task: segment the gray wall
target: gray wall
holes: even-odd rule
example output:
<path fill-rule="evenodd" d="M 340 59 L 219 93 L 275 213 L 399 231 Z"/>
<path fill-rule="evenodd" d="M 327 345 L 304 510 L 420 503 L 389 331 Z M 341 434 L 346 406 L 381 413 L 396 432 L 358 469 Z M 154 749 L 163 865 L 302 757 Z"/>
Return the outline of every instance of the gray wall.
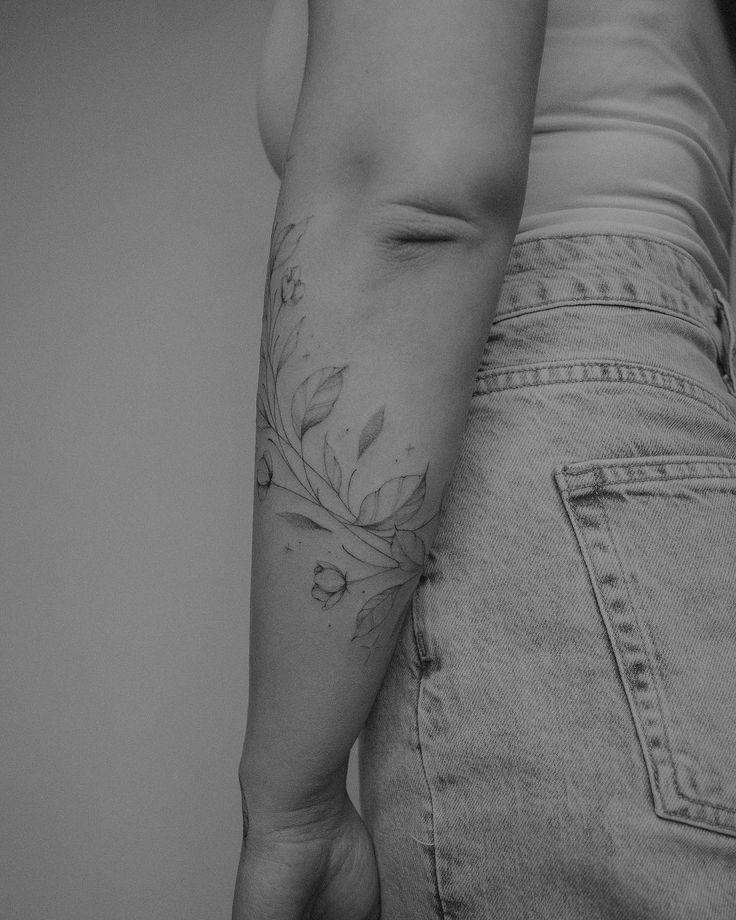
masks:
<path fill-rule="evenodd" d="M 255 76 L 271 2 L 264 0 L 5 0 L 0 6 L 0 228 L 0 829 L 0 918 L 6 920 L 215 920 L 228 918 L 240 833 L 237 766 L 246 712 L 253 441 L 264 269 L 277 184 L 260 146 L 255 119 Z"/>

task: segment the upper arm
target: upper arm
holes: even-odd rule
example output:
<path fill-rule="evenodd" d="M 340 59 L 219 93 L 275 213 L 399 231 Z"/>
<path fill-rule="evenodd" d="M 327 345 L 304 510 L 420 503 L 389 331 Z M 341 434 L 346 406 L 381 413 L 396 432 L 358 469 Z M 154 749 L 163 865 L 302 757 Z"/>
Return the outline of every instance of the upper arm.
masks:
<path fill-rule="evenodd" d="M 308 23 L 307 0 L 275 0 L 264 39 L 259 71 L 257 94 L 257 112 L 260 135 L 266 155 L 277 174 L 281 175 L 296 111 L 303 77 L 306 55 Z"/>
<path fill-rule="evenodd" d="M 496 181 L 524 183 L 546 20 L 547 0 L 309 0 L 309 35 L 304 79 L 290 142 L 290 159 L 308 169 L 312 188 L 331 188 L 346 183 L 391 187 L 420 197 L 441 182 L 448 195 Z"/>

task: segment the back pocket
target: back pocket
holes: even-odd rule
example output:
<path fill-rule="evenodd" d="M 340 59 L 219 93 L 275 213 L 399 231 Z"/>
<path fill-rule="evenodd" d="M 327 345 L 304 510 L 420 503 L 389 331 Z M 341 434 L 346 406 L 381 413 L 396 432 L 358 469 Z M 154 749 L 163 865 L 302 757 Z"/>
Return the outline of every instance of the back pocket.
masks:
<path fill-rule="evenodd" d="M 646 762 L 656 813 L 662 817 L 736 837 L 736 458 L 670 455 L 580 462 L 561 466 L 555 472 L 556 482 L 576 536 L 615 656 Z"/>

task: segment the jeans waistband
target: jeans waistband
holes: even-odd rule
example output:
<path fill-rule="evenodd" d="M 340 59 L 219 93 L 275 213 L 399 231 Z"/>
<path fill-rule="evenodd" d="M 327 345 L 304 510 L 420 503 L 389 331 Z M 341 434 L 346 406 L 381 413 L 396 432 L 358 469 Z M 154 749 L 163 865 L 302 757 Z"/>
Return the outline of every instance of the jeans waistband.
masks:
<path fill-rule="evenodd" d="M 736 392 L 736 337 L 733 318 L 723 293 L 715 290 L 702 269 L 688 252 L 666 241 L 637 235 L 592 234 L 546 237 L 515 243 L 510 253 L 494 324 L 513 316 L 563 306 L 591 304 L 637 307 L 678 316 L 703 326 L 717 343 L 719 370 L 731 393 Z"/>

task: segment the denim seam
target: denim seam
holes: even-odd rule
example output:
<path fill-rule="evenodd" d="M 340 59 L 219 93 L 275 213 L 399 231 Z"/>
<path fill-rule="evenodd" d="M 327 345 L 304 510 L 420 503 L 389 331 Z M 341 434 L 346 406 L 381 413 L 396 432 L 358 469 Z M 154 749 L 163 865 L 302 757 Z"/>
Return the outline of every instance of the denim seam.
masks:
<path fill-rule="evenodd" d="M 567 234 L 545 235 L 513 243 L 513 247 L 522 247 L 550 240 L 584 238 L 588 239 L 592 238 L 607 239 L 611 237 L 635 240 L 640 240 L 670 249 L 673 253 L 686 259 L 693 267 L 702 280 L 704 285 L 711 289 L 713 286 L 703 268 L 689 251 L 671 242 L 652 235 L 632 233 L 596 233 L 575 232 Z"/>
<path fill-rule="evenodd" d="M 660 481 L 673 482 L 692 480 L 697 480 L 711 478 L 717 479 L 720 478 L 729 478 L 716 475 L 710 476 L 705 476 L 698 474 L 682 475 L 671 477 Z M 656 482 L 659 480 L 654 480 L 648 477 L 632 477 L 619 481 L 625 484 L 631 484 L 647 482 Z M 583 486 L 576 489 L 574 488 L 569 489 L 569 494 L 573 497 L 579 497 L 590 491 L 590 486 Z M 729 493 L 734 493 L 734 488 L 723 490 Z M 736 473 L 732 475 L 736 478 Z"/>
<path fill-rule="evenodd" d="M 720 291 L 714 288 L 718 314 L 718 324 L 724 344 L 718 351 L 721 373 L 727 388 L 731 394 L 736 396 L 736 367 L 734 363 L 734 349 L 736 334 L 731 316 L 729 305 Z"/>
<path fill-rule="evenodd" d="M 659 758 L 656 751 L 657 747 L 663 748 L 666 752 L 672 777 L 679 796 L 681 792 L 677 786 L 674 759 L 667 723 L 664 717 L 664 707 L 660 686 L 652 666 L 653 656 L 652 649 L 648 648 L 647 638 L 638 609 L 634 602 L 619 551 L 601 495 L 602 489 L 597 485 L 594 489 L 594 496 L 600 510 L 615 558 L 618 571 L 614 577 L 623 587 L 628 603 L 629 617 L 622 616 L 622 622 L 636 622 L 636 648 L 626 649 L 627 653 L 633 652 L 644 664 L 644 671 L 653 693 L 643 695 L 640 687 L 633 688 L 630 697 L 634 709 L 642 704 L 645 712 L 656 724 L 656 734 L 661 740 L 660 745 L 654 745 L 645 727 L 642 727 L 642 736 L 650 757 L 657 768 L 652 774 L 662 799 L 664 810 L 669 810 L 664 806 L 665 798 L 662 789 L 659 771 Z M 609 616 L 617 642 L 622 642 L 619 629 L 614 618 Z M 632 680 L 627 673 L 628 669 L 624 666 L 623 671 L 628 682 Z M 633 692 L 634 688 L 638 691 L 638 695 Z"/>
<path fill-rule="evenodd" d="M 420 722 L 420 710 L 425 678 L 425 669 L 430 660 L 427 656 L 424 644 L 419 638 L 416 622 L 414 599 L 412 597 L 412 630 L 419 661 L 419 673 L 415 705 L 415 722 L 417 737 L 417 746 L 425 784 L 427 790 L 432 824 L 432 862 L 435 902 L 439 907 L 440 916 L 439 920 L 446 920 L 443 899 L 439 887 L 439 875 L 437 849 L 437 843 L 435 805 L 425 759 Z"/>
<path fill-rule="evenodd" d="M 422 632 L 417 623 L 418 618 L 416 612 L 416 596 L 417 590 L 416 588 L 411 600 L 411 617 L 413 635 L 420 664 L 423 667 L 431 662 L 431 657 L 428 655 Z"/>
<path fill-rule="evenodd" d="M 607 298 L 602 294 L 595 297 L 582 297 L 578 299 L 569 297 L 565 297 L 527 306 L 517 310 L 512 310 L 496 313 L 492 322 L 492 326 L 527 315 L 552 309 L 559 309 L 567 307 L 575 308 L 581 306 L 611 306 L 629 309 L 642 309 L 652 312 L 656 312 L 689 323 L 709 335 L 719 354 L 723 347 L 716 340 L 712 333 L 700 319 L 689 314 L 655 303 L 637 298 L 626 299 L 620 296 L 614 296 Z"/>
<path fill-rule="evenodd" d="M 566 485 L 565 491 L 575 498 L 594 489 L 600 490 L 604 486 L 642 482 L 668 482 L 692 479 L 725 479 L 736 478 L 736 458 L 712 458 L 681 454 L 667 454 L 643 458 L 635 457 L 629 464 L 620 460 L 606 461 L 594 461 L 590 469 L 586 461 L 586 468 L 576 470 L 564 465 L 561 469 L 567 481 L 582 477 L 588 479 L 593 475 L 595 485 L 585 484 L 577 487 Z M 701 469 L 712 469 L 713 472 L 672 473 L 666 471 L 663 467 L 676 465 L 688 467 L 695 466 Z M 646 468 L 659 469 L 659 476 L 631 476 L 626 470 Z M 624 471 L 625 475 L 604 479 L 601 471 L 602 463 L 609 473 L 615 470 Z M 694 458 L 679 460 L 669 458 L 683 457 Z"/>
<path fill-rule="evenodd" d="M 688 312 L 688 306 L 696 296 L 701 304 L 708 300 L 712 320 L 718 326 L 719 303 L 717 286 L 711 281 L 703 267 L 689 251 L 676 244 L 653 235 L 638 233 L 596 233 L 572 232 L 535 237 L 513 244 L 505 277 L 506 293 L 502 292 L 493 322 L 500 321 L 550 306 L 554 307 L 602 302 L 601 305 L 616 304 L 623 306 L 634 305 L 656 310 L 693 322 L 706 331 L 715 343 L 715 338 L 701 318 Z M 589 293 L 578 299 L 571 295 L 554 301 L 537 301 L 521 307 L 515 307 L 510 289 L 523 282 L 523 277 L 530 269 L 514 270 L 514 250 L 532 247 L 542 247 L 560 240 L 569 241 L 600 241 L 604 251 L 596 254 L 604 260 L 609 259 L 611 271 L 618 271 L 620 267 L 616 263 L 622 256 L 618 244 L 621 240 L 641 243 L 648 247 L 654 247 L 668 250 L 679 263 L 686 262 L 692 274 L 681 279 L 687 286 L 688 290 L 681 286 L 676 289 L 682 303 L 671 308 L 661 302 L 654 303 L 643 297 L 610 296 L 599 286 L 604 283 L 610 287 L 607 278 L 589 279 L 589 284 L 598 285 L 597 300 Z M 564 278 L 565 267 L 557 264 L 550 266 L 545 263 L 544 270 L 555 279 L 561 271 Z M 723 345 L 716 342 L 717 353 L 721 352 Z"/>
<path fill-rule="evenodd" d="M 585 516 L 580 509 L 572 506 L 569 500 L 571 496 L 568 484 L 568 474 L 563 467 L 555 475 L 566 510 L 574 531 L 593 592 L 598 613 L 602 621 L 606 636 L 615 660 L 620 684 L 628 703 L 629 712 L 633 721 L 640 747 L 644 748 L 646 736 L 643 725 L 640 731 L 640 717 L 629 681 L 625 679 L 626 669 L 623 657 L 623 650 L 618 638 L 616 624 L 610 615 L 608 594 L 617 589 L 620 577 L 618 573 L 601 573 L 599 563 L 590 552 L 589 542 L 585 534 L 585 528 L 592 526 L 597 530 L 601 526 L 595 520 Z M 592 496 L 600 514 L 602 510 L 598 486 L 586 488 L 588 499 Z M 653 775 L 650 759 L 644 750 L 644 765 L 651 782 L 659 787 L 657 777 Z M 629 642 L 629 652 L 641 658 L 640 644 L 636 636 L 633 643 Z M 623 625 L 627 627 L 623 632 L 633 632 L 636 626 L 627 620 Z M 606 546 L 598 540 L 599 552 L 607 552 Z M 610 538 L 610 526 L 604 514 L 604 518 Z M 644 662 L 643 670 L 647 668 L 649 662 Z"/>
<path fill-rule="evenodd" d="M 712 408 L 723 418 L 731 422 L 736 415 L 736 407 L 732 408 L 713 392 L 686 376 L 662 369 L 655 366 L 602 360 L 594 361 L 553 362 L 525 367 L 501 368 L 482 372 L 476 376 L 472 397 L 507 390 L 564 383 L 589 383 L 593 382 L 624 383 L 652 386 L 672 392 L 678 392 Z M 626 371 L 636 371 L 648 374 L 650 378 L 656 375 L 677 382 L 680 386 L 668 386 L 653 379 L 644 380 L 628 379 L 624 377 L 606 377 L 604 369 L 614 369 L 618 373 Z M 574 371 L 594 367 L 602 369 L 600 376 L 574 377 Z M 561 377 L 553 380 L 528 379 L 540 376 L 543 371 L 557 372 Z M 499 383 L 500 377 L 507 377 L 509 382 Z"/>
<path fill-rule="evenodd" d="M 657 373 L 670 378 L 683 381 L 696 388 L 700 388 L 709 393 L 711 393 L 694 378 L 658 365 L 640 363 L 642 362 L 590 358 L 592 359 L 573 359 L 566 361 L 537 362 L 525 365 L 511 365 L 485 369 L 478 374 L 477 380 L 496 377 L 505 374 L 528 373 L 559 368 L 573 369 L 579 367 L 612 367 L 624 369 L 638 369 L 642 371 Z M 712 394 L 715 398 L 719 398 L 716 394 Z"/>
<path fill-rule="evenodd" d="M 551 309 L 564 309 L 568 307 L 575 309 L 581 306 L 592 307 L 597 306 L 627 309 L 641 309 L 662 315 L 681 322 L 686 322 L 708 337 L 713 345 L 720 368 L 721 356 L 724 349 L 724 336 L 720 329 L 718 318 L 714 318 L 714 323 L 719 330 L 721 337 L 720 342 L 710 329 L 698 317 L 658 304 L 636 298 L 628 300 L 618 296 L 607 299 L 602 297 L 573 299 L 568 297 L 498 314 L 493 318 L 492 327 L 504 322 Z M 736 395 L 729 385 L 728 389 L 731 395 Z"/>

